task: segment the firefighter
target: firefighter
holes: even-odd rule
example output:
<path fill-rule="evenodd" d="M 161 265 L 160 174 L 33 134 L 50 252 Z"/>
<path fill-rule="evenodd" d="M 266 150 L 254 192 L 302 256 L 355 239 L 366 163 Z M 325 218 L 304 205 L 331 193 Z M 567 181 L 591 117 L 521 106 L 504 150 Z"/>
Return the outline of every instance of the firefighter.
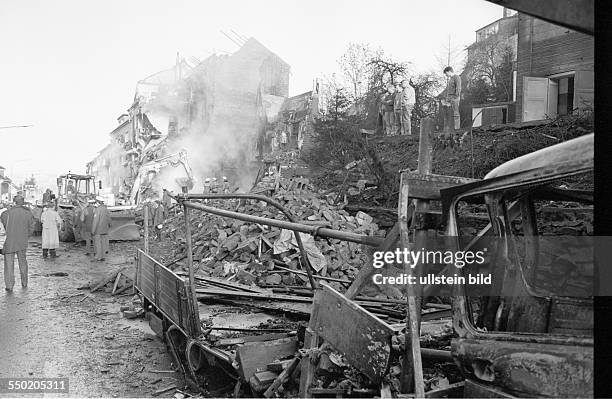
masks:
<path fill-rule="evenodd" d="M 230 190 L 229 182 L 226 176 L 223 176 L 223 193 L 227 194 L 228 192 L 229 194 Z"/>

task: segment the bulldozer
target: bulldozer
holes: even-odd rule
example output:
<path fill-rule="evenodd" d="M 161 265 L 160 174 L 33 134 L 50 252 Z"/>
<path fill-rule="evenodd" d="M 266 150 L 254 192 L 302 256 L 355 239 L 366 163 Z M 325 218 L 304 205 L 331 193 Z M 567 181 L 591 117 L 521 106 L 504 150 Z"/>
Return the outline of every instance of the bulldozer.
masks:
<path fill-rule="evenodd" d="M 96 187 L 95 176 L 74 174 L 69 172 L 68 174 L 62 175 L 57 178 L 58 194 L 56 206 L 58 212 L 63 222 L 59 232 L 60 241 L 66 242 L 77 241 L 81 241 L 80 232 L 74 229 L 76 218 L 80 209 L 84 208 L 89 200 L 97 200 L 98 188 Z M 140 239 L 140 231 L 139 227 L 135 222 L 135 214 L 131 207 L 121 206 L 109 206 L 108 209 L 111 215 L 111 227 L 109 233 L 109 239 L 113 241 L 136 240 Z"/>

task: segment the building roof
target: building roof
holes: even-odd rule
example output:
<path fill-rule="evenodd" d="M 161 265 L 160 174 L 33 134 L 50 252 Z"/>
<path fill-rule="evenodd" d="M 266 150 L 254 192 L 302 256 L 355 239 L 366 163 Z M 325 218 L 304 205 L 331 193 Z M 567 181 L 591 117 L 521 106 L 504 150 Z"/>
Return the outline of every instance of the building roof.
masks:
<path fill-rule="evenodd" d="M 489 27 L 494 24 L 500 22 L 498 21 L 506 20 L 514 18 L 518 18 L 518 13 L 512 15 L 507 17 L 503 17 L 496 20 L 480 28 L 475 31 L 477 33 Z"/>

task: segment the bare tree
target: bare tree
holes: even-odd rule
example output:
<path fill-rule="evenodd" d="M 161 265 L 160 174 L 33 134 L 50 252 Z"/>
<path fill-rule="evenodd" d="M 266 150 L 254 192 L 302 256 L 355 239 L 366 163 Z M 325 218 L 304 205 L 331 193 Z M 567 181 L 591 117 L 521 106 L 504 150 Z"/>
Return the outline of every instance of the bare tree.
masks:
<path fill-rule="evenodd" d="M 370 88 L 377 87 L 381 87 L 388 83 L 395 84 L 401 81 L 409 71 L 408 63 L 404 62 L 398 62 L 384 56 L 373 59 L 369 62 L 371 69 L 370 79 L 372 84 Z"/>
<path fill-rule="evenodd" d="M 465 69 L 468 82 L 473 82 L 484 81 L 490 85 L 492 93 L 496 93 L 496 101 L 507 101 L 511 99 L 512 87 L 512 76 L 514 53 L 513 49 L 506 43 L 502 41 L 490 39 L 479 44 L 473 49 L 467 61 Z"/>
<path fill-rule="evenodd" d="M 453 44 L 450 35 L 449 35 L 447 43 L 442 44 L 439 53 L 435 54 L 436 63 L 439 70 L 441 71 L 447 66 L 454 66 L 463 65 L 465 62 L 465 48 Z"/>
<path fill-rule="evenodd" d="M 369 64 L 371 60 L 382 56 L 383 52 L 380 48 L 373 50 L 369 44 L 365 44 L 350 42 L 345 52 L 338 61 L 342 71 L 348 82 L 351 86 L 353 99 L 359 99 L 368 89 L 368 75 L 370 68 Z"/>

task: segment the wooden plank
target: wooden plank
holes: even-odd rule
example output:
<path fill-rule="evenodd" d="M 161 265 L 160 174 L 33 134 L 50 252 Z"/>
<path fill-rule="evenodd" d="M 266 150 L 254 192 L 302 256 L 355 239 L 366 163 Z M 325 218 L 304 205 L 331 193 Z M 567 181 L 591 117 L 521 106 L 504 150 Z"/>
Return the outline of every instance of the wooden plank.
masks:
<path fill-rule="evenodd" d="M 408 182 L 409 188 L 408 196 L 415 199 L 438 200 L 441 198 L 440 191 L 441 190 L 456 186 L 475 182 L 480 180 L 461 177 L 432 174 L 425 173 L 402 171 L 401 176 Z"/>
<path fill-rule="evenodd" d="M 248 342 L 238 348 L 236 352 L 236 360 L 239 366 L 239 373 L 242 380 L 248 382 L 258 369 L 264 370 L 268 364 L 278 359 L 289 356 L 294 355 L 297 350 L 297 339 L 294 337 L 264 342 Z"/>
<path fill-rule="evenodd" d="M 245 298 L 252 298 L 262 300 L 272 300 L 294 302 L 298 302 L 309 303 L 313 300 L 310 299 L 312 298 L 278 294 L 272 293 L 264 293 L 242 292 L 238 291 L 207 289 L 203 288 L 199 288 L 195 290 L 197 294 L 211 295 L 218 296 L 240 297 Z"/>
<path fill-rule="evenodd" d="M 116 291 L 120 280 L 123 273 L 119 272 L 115 280 L 111 294 L 115 294 Z"/>
<path fill-rule="evenodd" d="M 336 291 L 327 285 L 322 285 L 322 289 L 317 291 L 315 295 L 315 303 L 319 308 L 315 320 L 316 331 L 322 338 L 336 349 L 344 354 L 349 363 L 367 376 L 375 383 L 379 383 L 388 369 L 391 351 L 391 337 L 393 333 L 392 327 L 357 304 Z"/>
<path fill-rule="evenodd" d="M 289 334 L 285 333 L 268 333 L 255 336 L 247 336 L 232 338 L 227 338 L 221 339 L 215 342 L 215 346 L 223 346 L 243 344 L 247 342 L 257 342 L 287 338 Z M 276 371 L 275 369 L 270 371 Z"/>
<path fill-rule="evenodd" d="M 273 397 L 277 390 L 281 386 L 288 381 L 291 375 L 296 368 L 300 361 L 300 357 L 295 357 L 274 381 L 270 387 L 264 392 L 264 397 L 268 398 Z"/>

